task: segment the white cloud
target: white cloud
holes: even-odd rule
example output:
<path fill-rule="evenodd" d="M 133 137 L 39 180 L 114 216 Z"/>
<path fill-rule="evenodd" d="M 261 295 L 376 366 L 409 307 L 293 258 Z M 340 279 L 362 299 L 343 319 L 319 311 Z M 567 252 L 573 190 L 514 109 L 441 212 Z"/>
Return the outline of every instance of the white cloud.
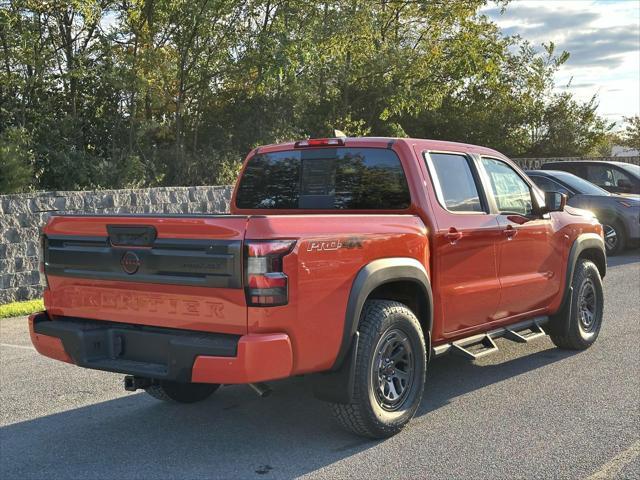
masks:
<path fill-rule="evenodd" d="M 482 11 L 497 23 L 507 35 L 517 34 L 535 44 L 554 42 L 558 51 L 567 50 L 570 54 L 570 58 L 557 74 L 556 79 L 559 90 L 568 88 L 579 100 L 587 100 L 597 93 L 599 98 L 599 113 L 614 121 L 621 122 L 621 117 L 640 114 L 640 2 L 632 0 L 608 1 L 564 0 L 516 0 L 508 4 L 504 13 L 494 6 Z"/>

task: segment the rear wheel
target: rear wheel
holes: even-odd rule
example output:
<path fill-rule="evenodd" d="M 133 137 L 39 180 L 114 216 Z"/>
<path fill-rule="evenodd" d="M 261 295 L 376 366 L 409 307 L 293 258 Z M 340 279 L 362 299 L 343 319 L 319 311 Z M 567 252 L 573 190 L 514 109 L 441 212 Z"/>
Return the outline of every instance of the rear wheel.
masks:
<path fill-rule="evenodd" d="M 579 350 L 585 349 L 592 345 L 598 337 L 602 322 L 604 302 L 602 283 L 599 271 L 593 262 L 582 259 L 577 262 L 572 282 L 573 290 L 569 312 L 564 312 L 552 320 L 549 333 L 552 341 L 557 346 L 564 349 Z"/>
<path fill-rule="evenodd" d="M 356 359 L 355 376 L 353 398 L 350 404 L 332 404 L 332 410 L 339 423 L 345 428 L 359 435 L 372 438 L 385 438 L 398 433 L 413 417 L 420 403 L 424 388 L 426 368 L 426 347 L 421 327 L 413 312 L 405 305 L 396 301 L 370 300 L 365 305 L 359 326 L 360 337 Z"/>
<path fill-rule="evenodd" d="M 148 394 L 159 400 L 175 403 L 195 403 L 206 399 L 219 388 L 219 384 L 185 383 L 170 381 L 160 381 L 150 386 L 145 389 Z"/>
<path fill-rule="evenodd" d="M 626 241 L 624 228 L 622 227 L 621 223 L 616 220 L 611 220 L 611 221 L 603 223 L 605 246 L 607 255 L 615 255 L 619 253 L 624 249 Z"/>

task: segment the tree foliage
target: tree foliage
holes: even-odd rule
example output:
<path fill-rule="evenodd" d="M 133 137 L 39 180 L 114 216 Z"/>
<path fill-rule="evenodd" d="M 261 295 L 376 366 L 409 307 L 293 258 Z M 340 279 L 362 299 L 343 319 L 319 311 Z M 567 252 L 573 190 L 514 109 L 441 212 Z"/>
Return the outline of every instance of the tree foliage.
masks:
<path fill-rule="evenodd" d="M 0 192 L 7 193 L 14 193 L 23 191 L 28 188 L 32 181 L 34 156 L 30 148 L 30 140 L 28 132 L 22 128 L 10 128 L 3 131 L 0 135 Z"/>
<path fill-rule="evenodd" d="M 640 150 L 640 116 L 637 115 L 632 117 L 625 117 L 624 120 L 626 124 L 625 128 L 622 134 L 622 145 L 635 150 Z"/>
<path fill-rule="evenodd" d="M 595 114 L 596 100 L 582 104 L 567 94 L 553 94 L 553 74 L 569 55 L 548 44 L 542 52 L 517 37 L 504 37 L 493 23 L 478 12 L 487 0 L 451 0 L 444 2 L 405 0 L 55 0 L 0 0 L 0 134 L 16 128 L 29 132 L 16 148 L 23 149 L 32 169 L 32 188 L 54 189 L 226 183 L 236 176 L 240 159 L 255 145 L 331 133 L 335 127 L 351 135 L 420 136 L 486 144 L 512 155 L 580 155 L 592 150 L 610 127 Z"/>

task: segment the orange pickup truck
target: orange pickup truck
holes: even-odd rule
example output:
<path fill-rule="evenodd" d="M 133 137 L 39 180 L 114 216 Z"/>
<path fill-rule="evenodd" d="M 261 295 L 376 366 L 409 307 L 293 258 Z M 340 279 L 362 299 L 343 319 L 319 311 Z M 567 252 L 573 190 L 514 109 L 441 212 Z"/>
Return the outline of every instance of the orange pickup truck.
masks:
<path fill-rule="evenodd" d="M 42 236 L 42 271 L 48 284 L 44 294 L 46 311 L 29 317 L 32 342 L 41 354 L 82 367 L 124 373 L 127 390 L 144 389 L 156 398 L 177 402 L 203 401 L 222 384 L 249 384 L 266 393 L 266 381 L 307 374 L 317 396 L 330 402 L 339 422 L 357 434 L 377 438 L 395 435 L 414 415 L 423 395 L 428 361 L 449 352 L 472 359 L 497 351 L 496 337 L 525 343 L 548 333 L 560 348 L 585 349 L 595 341 L 601 326 L 606 258 L 601 224 L 588 212 L 568 207 L 562 193 L 541 192 L 513 162 L 494 150 L 472 145 L 417 139 L 365 138 L 328 138 L 255 148 L 247 157 L 231 200 L 231 215 L 63 215 L 51 217 Z"/>

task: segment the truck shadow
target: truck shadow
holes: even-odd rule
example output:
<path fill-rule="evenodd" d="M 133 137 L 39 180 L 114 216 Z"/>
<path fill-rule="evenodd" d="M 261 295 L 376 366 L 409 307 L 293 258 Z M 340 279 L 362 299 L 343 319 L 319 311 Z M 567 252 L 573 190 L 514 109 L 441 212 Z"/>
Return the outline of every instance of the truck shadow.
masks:
<path fill-rule="evenodd" d="M 0 477 L 5 478 L 193 478 L 206 477 L 235 478 L 279 478 L 303 475 L 369 449 L 384 448 L 385 441 L 368 441 L 343 432 L 331 421 L 328 406 L 313 398 L 304 378 L 295 378 L 274 383 L 274 394 L 261 400 L 249 388 L 242 386 L 224 387 L 209 400 L 200 404 L 177 406 L 158 403 L 143 392 L 0 428 Z M 565 359 L 572 353 L 551 349 L 533 352 L 492 365 L 478 365 L 452 357 L 435 361 L 430 366 L 425 397 L 411 428 L 423 429 L 425 440 L 431 435 L 428 424 L 429 415 L 458 397 Z M 402 434 L 388 442 L 402 441 Z"/>

